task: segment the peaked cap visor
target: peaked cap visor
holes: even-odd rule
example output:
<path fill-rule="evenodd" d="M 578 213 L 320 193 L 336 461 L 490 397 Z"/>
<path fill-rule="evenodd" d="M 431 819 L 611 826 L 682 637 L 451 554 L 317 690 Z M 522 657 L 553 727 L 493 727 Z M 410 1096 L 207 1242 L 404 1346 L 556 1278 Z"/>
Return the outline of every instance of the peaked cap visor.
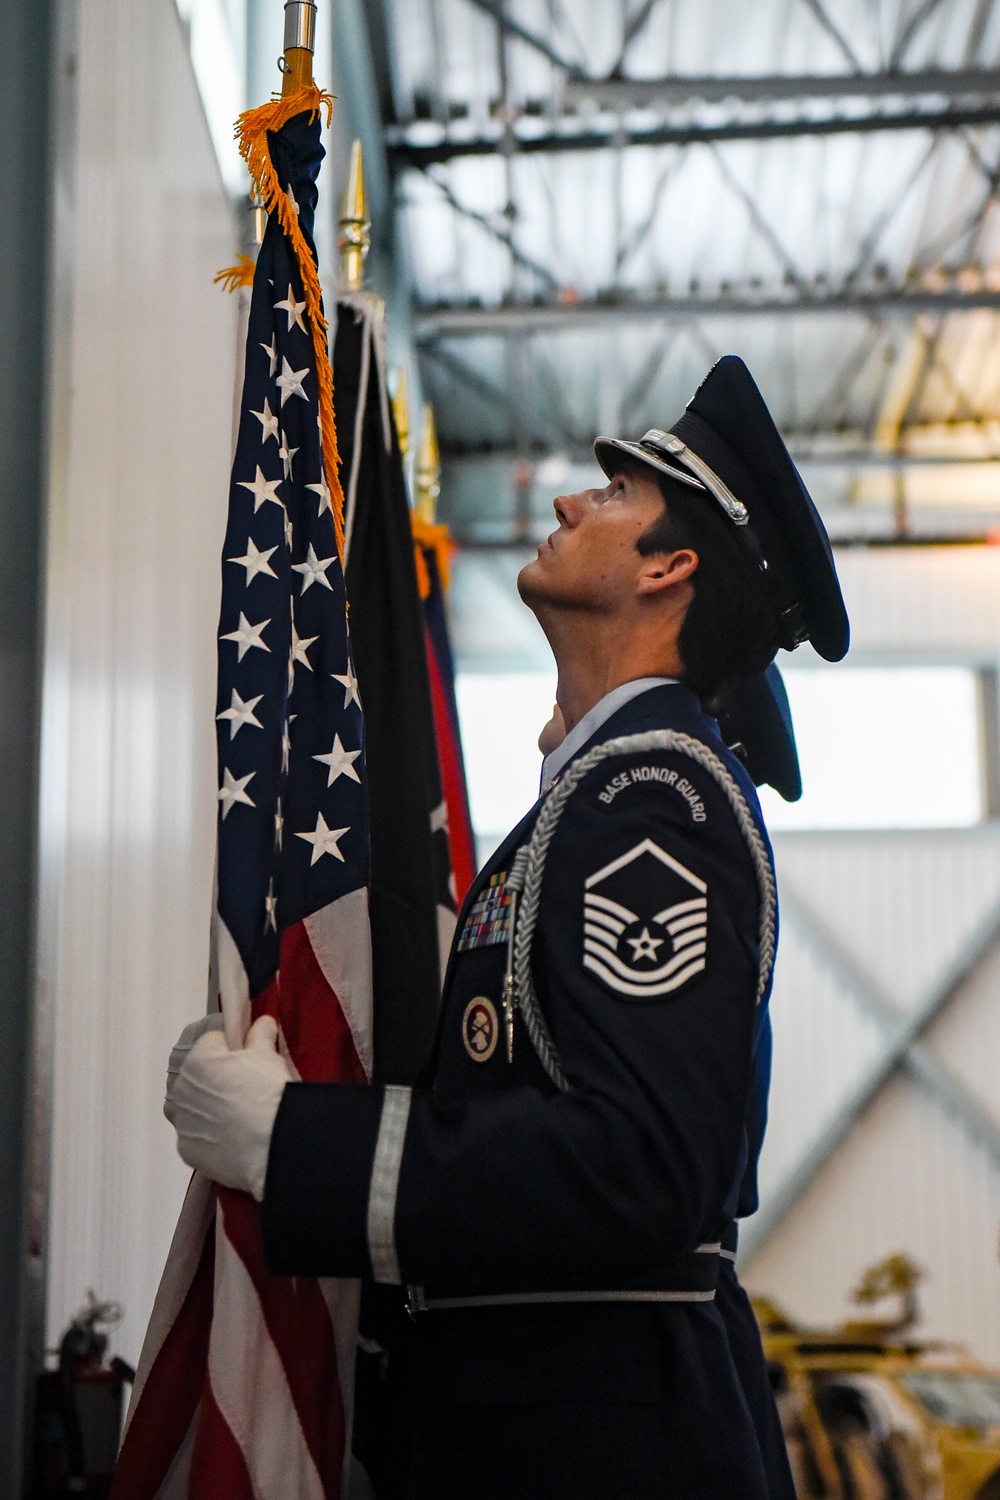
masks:
<path fill-rule="evenodd" d="M 772 663 L 765 672 L 731 688 L 713 706 L 726 744 L 742 746 L 742 758 L 755 785 L 770 784 L 788 803 L 799 800 L 802 793 L 802 781 L 793 725 L 786 689 L 779 669 Z"/>
<path fill-rule="evenodd" d="M 616 453 L 624 453 L 693 488 L 705 490 L 705 485 L 685 469 L 671 462 L 642 443 L 617 438 L 599 437 L 594 442 L 595 454 L 602 469 L 608 478 L 612 478 L 621 468 L 621 461 L 616 457 Z"/>
<path fill-rule="evenodd" d="M 707 501 L 719 504 L 742 544 L 747 563 L 762 579 L 778 619 L 782 645 L 790 649 L 806 638 L 826 660 L 838 661 L 846 654 L 850 640 L 849 625 L 827 532 L 745 363 L 736 356 L 725 356 L 713 367 L 670 432 L 652 429 L 641 443 L 599 437 L 594 446 L 598 461 L 609 477 L 620 462 L 620 451 L 679 481 L 703 490 Z"/>

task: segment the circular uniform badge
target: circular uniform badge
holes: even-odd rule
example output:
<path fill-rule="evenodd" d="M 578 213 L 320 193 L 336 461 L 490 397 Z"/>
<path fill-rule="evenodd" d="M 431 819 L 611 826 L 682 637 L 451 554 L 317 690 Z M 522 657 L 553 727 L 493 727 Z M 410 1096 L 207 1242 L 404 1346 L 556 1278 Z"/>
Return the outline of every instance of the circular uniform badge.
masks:
<path fill-rule="evenodd" d="M 484 997 L 475 997 L 467 1006 L 462 1019 L 462 1038 L 467 1053 L 474 1061 L 482 1063 L 489 1060 L 496 1048 L 499 1032 L 497 1012 L 492 1002 Z"/>

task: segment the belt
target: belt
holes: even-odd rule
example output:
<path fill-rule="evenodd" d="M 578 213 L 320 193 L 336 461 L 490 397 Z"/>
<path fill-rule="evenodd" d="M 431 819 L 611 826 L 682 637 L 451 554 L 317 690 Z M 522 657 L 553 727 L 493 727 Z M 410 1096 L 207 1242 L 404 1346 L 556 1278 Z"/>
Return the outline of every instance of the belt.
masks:
<path fill-rule="evenodd" d="M 458 1294 L 411 1285 L 407 1289 L 407 1309 L 413 1317 L 422 1312 L 484 1308 L 568 1304 L 621 1303 L 700 1303 L 715 1300 L 720 1258 L 735 1259 L 735 1253 L 726 1249 L 720 1240 L 698 1245 L 689 1256 L 669 1269 L 676 1273 L 663 1279 L 683 1285 L 621 1289 L 590 1289 L 530 1290 L 490 1293 Z"/>

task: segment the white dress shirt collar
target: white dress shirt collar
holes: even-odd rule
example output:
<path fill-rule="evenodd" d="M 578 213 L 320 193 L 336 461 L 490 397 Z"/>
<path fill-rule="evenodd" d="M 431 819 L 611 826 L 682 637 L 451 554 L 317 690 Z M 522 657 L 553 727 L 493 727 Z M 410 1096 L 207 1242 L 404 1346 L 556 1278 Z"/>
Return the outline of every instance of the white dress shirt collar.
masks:
<path fill-rule="evenodd" d="M 622 706 L 643 693 L 655 687 L 677 684 L 678 679 L 667 676 L 652 676 L 629 681 L 610 691 L 581 718 L 556 749 L 542 761 L 541 792 L 546 792 L 563 769 L 599 728 Z"/>

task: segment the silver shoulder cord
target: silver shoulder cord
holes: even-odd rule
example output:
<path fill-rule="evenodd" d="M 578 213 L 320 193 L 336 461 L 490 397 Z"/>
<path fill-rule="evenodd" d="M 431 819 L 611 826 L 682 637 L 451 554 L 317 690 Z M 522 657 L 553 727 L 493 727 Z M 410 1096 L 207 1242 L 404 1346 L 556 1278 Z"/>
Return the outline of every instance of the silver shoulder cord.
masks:
<path fill-rule="evenodd" d="M 601 761 L 616 756 L 657 751 L 679 752 L 692 758 L 715 779 L 731 805 L 754 867 L 760 898 L 760 954 L 756 1001 L 758 1005 L 766 993 L 775 958 L 777 897 L 773 872 L 764 842 L 738 784 L 718 756 L 700 740 L 675 730 L 658 730 L 617 738 L 600 744 L 572 764 L 550 792 L 536 822 L 530 840 L 517 853 L 505 886 L 511 895 L 507 966 L 504 984 L 504 1005 L 509 1056 L 512 1043 L 514 1009 L 519 1010 L 533 1047 L 547 1075 L 561 1092 L 570 1088 L 537 998 L 530 963 L 532 942 L 538 918 L 541 887 L 548 850 L 564 808 L 577 786 Z"/>

